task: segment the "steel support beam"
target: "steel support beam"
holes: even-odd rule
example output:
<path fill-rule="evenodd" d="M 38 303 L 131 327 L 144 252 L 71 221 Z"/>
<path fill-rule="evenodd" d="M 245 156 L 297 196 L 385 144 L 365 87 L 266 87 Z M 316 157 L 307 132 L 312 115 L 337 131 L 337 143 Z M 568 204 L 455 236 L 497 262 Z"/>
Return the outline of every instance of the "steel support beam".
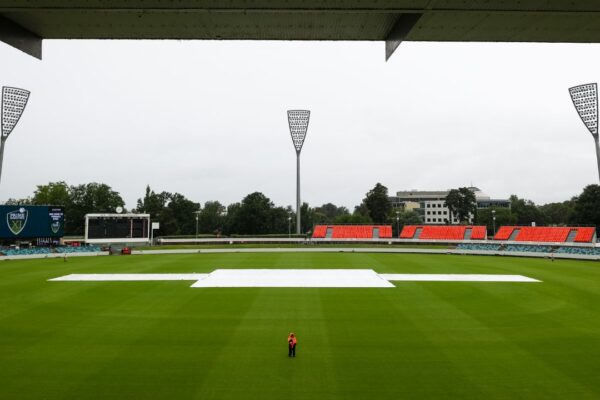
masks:
<path fill-rule="evenodd" d="M 597 163 L 599 178 L 600 180 L 600 136 L 598 135 L 594 135 L 595 147 L 596 149 Z"/>
<path fill-rule="evenodd" d="M 0 41 L 5 43 L 26 53 L 27 54 L 39 59 L 42 60 L 42 38 L 33 33 L 10 20 L 0 15 Z"/>
<path fill-rule="evenodd" d="M 396 49 L 402 42 L 420 19 L 423 14 L 419 13 L 410 13 L 408 14 L 400 14 L 391 30 L 386 38 L 386 62 L 390 58 Z"/>
<path fill-rule="evenodd" d="M 297 216 L 296 221 L 297 226 L 296 229 L 296 234 L 299 235 L 301 234 L 301 206 L 300 183 L 300 153 L 298 150 L 297 155 L 297 189 L 296 210 Z"/>
<path fill-rule="evenodd" d="M 3 160 L 4 150 L 6 139 L 6 137 L 2 137 L 0 140 L 0 178 L 1 180 L 2 168 Z"/>

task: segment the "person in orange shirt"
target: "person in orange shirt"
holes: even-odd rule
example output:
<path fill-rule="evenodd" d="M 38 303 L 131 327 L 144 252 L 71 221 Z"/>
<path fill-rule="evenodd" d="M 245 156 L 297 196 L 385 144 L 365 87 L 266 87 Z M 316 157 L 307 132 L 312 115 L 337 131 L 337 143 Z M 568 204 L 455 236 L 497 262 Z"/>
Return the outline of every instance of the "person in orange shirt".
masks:
<path fill-rule="evenodd" d="M 294 333 L 292 332 L 291 332 L 288 337 L 288 357 L 295 357 L 296 347 L 297 343 L 297 339 Z"/>

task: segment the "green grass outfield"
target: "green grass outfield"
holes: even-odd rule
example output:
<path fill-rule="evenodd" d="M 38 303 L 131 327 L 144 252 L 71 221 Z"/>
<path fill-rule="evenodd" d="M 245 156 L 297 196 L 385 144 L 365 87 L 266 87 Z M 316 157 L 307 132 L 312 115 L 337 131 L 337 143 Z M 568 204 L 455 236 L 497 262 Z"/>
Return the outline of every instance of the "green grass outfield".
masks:
<path fill-rule="evenodd" d="M 0 399 L 171 399 L 600 399 L 600 262 L 445 255 L 335 253 L 210 254 L 75 258 L 0 262 Z M 339 289 L 291 288 L 190 288 L 191 282 L 49 282 L 45 280 L 71 273 L 160 272 L 209 272 L 217 268 L 371 268 L 380 273 L 468 273 L 521 274 L 544 281 L 540 283 L 395 282 L 396 288 Z M 287 358 L 286 337 L 291 329 L 299 335 L 297 358 Z"/>

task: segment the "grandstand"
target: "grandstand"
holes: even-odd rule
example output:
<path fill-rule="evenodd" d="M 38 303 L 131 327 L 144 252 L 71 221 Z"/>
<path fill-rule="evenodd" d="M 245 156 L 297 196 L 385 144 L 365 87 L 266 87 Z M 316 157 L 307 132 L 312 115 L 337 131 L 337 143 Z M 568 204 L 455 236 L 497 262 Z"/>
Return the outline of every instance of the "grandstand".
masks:
<path fill-rule="evenodd" d="M 316 225 L 313 230 L 312 238 L 317 239 L 377 239 L 392 238 L 392 227 L 387 225 Z"/>
<path fill-rule="evenodd" d="M 537 242 L 548 243 L 566 243 L 570 242 L 579 243 L 591 243 L 595 242 L 596 236 L 595 228 L 591 227 L 557 227 L 501 226 L 493 239 L 497 241 Z"/>
<path fill-rule="evenodd" d="M 400 235 L 400 239 L 438 240 L 485 240 L 487 235 L 485 226 L 473 226 L 451 225 L 446 225 L 442 226 L 438 225 L 405 225 Z"/>

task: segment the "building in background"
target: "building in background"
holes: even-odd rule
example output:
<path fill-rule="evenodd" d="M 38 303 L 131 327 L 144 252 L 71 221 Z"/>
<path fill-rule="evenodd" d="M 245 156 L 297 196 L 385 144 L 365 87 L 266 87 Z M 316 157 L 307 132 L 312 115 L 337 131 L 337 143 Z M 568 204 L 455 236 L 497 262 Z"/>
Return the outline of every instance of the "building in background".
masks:
<path fill-rule="evenodd" d="M 394 208 L 409 211 L 416 211 L 421 217 L 424 224 L 458 224 L 459 222 L 455 216 L 451 216 L 445 201 L 450 190 L 436 191 L 429 191 L 412 190 L 408 191 L 398 191 L 395 196 L 390 196 L 390 200 Z M 495 208 L 510 208 L 511 204 L 509 199 L 494 199 L 476 187 L 469 188 L 475 195 L 478 209 Z"/>

